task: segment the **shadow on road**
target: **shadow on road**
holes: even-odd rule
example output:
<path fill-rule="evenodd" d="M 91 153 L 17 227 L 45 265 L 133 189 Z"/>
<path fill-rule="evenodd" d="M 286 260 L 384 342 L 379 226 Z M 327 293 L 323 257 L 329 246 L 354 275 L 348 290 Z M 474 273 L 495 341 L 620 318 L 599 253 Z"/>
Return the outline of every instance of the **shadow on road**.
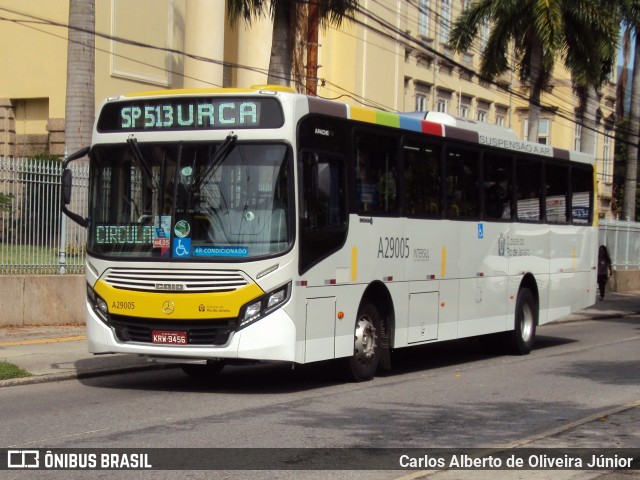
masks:
<path fill-rule="evenodd" d="M 228 394 L 284 394 L 322 388 L 332 385 L 338 385 L 350 382 L 345 376 L 344 359 L 294 366 L 288 363 L 266 363 L 247 366 L 226 366 L 220 374 L 209 379 L 195 379 L 187 376 L 178 365 L 167 365 L 157 369 L 134 372 L 124 372 L 98 377 L 79 379 L 83 384 L 97 388 L 104 388 Z M 438 369 L 484 361 L 505 355 L 499 346 L 488 347 L 485 342 L 475 338 L 442 342 L 397 350 L 392 353 L 392 370 L 378 372 L 379 377 L 390 378 L 416 372 L 428 373 Z M 562 337 L 538 336 L 534 350 L 551 349 L 576 341 Z M 92 362 L 91 358 L 76 362 Z M 88 365 L 76 365 L 84 368 Z"/>

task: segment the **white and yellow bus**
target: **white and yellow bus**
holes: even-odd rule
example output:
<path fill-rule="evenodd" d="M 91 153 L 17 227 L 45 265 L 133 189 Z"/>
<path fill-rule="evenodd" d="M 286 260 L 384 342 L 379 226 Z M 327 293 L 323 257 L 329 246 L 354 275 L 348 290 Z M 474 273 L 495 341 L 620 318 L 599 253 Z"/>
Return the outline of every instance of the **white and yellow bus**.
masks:
<path fill-rule="evenodd" d="M 354 380 L 371 379 L 378 368 L 389 368 L 392 350 L 433 342 L 486 335 L 517 354 L 527 354 L 533 346 L 537 327 L 595 302 L 597 232 L 595 226 L 593 157 L 520 140 L 508 129 L 461 120 L 442 114 L 393 114 L 305 96 L 283 88 L 266 86 L 249 89 L 189 90 L 154 92 L 108 99 L 100 108 L 91 146 L 67 158 L 64 177 L 65 213 L 87 228 L 87 335 L 91 353 L 128 353 L 180 364 L 191 375 L 215 375 L 225 364 L 261 361 L 312 362 L 341 358 Z M 70 211 L 71 177 L 68 162 L 89 155 L 90 171 L 87 218 Z"/>

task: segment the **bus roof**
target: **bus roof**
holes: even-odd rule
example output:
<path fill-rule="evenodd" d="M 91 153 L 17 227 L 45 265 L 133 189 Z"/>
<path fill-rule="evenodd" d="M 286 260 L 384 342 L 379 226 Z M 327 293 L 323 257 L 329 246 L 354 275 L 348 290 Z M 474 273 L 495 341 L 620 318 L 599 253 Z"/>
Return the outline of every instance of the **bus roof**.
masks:
<path fill-rule="evenodd" d="M 327 114 L 343 118 L 386 126 L 479 144 L 517 152 L 586 163 L 594 163 L 593 157 L 587 154 L 558 148 L 547 145 L 525 141 L 518 139 L 514 131 L 507 128 L 482 122 L 474 122 L 437 112 L 417 112 L 396 114 L 363 107 L 357 107 L 313 97 L 308 97 L 309 107 L 310 112 Z"/>
<path fill-rule="evenodd" d="M 149 91 L 109 98 L 107 102 L 118 100 L 131 100 L 137 98 L 176 96 L 197 96 L 245 94 L 276 94 L 286 96 L 293 96 L 307 99 L 309 113 L 319 113 L 341 118 L 411 131 L 483 145 L 505 150 L 554 158 L 590 163 L 594 162 L 593 157 L 584 153 L 562 149 L 542 144 L 520 140 L 512 129 L 482 122 L 472 121 L 437 112 L 422 112 L 392 113 L 366 107 L 352 106 L 344 103 L 296 93 L 292 88 L 278 85 L 255 85 L 249 88 L 228 88 L 182 89 Z"/>

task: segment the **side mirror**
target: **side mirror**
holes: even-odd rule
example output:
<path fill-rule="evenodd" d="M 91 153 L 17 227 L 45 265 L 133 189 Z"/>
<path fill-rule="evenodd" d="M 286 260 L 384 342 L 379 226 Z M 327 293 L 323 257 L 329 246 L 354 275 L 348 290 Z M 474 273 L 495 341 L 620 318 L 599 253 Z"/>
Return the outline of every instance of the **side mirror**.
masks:
<path fill-rule="evenodd" d="M 61 182 L 62 184 L 62 203 L 61 208 L 62 212 L 75 222 L 84 227 L 87 227 L 89 223 L 89 219 L 81 216 L 69 210 L 67 207 L 71 202 L 72 192 L 72 187 L 73 175 L 71 169 L 68 168 L 69 163 L 73 161 L 87 156 L 90 150 L 90 147 L 86 147 L 79 150 L 66 158 L 63 164 L 63 170 Z"/>
<path fill-rule="evenodd" d="M 71 201 L 71 196 L 73 175 L 71 169 L 65 169 L 62 174 L 62 196 L 64 205 L 69 205 Z"/>

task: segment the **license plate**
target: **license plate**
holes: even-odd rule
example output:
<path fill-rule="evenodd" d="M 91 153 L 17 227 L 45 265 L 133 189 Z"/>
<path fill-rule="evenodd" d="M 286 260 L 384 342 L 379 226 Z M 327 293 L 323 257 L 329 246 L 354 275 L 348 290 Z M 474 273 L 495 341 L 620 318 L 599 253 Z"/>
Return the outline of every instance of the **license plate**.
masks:
<path fill-rule="evenodd" d="M 163 331 L 154 330 L 152 333 L 152 343 L 157 344 L 166 344 L 187 345 L 187 337 L 186 332 L 172 331 Z"/>

